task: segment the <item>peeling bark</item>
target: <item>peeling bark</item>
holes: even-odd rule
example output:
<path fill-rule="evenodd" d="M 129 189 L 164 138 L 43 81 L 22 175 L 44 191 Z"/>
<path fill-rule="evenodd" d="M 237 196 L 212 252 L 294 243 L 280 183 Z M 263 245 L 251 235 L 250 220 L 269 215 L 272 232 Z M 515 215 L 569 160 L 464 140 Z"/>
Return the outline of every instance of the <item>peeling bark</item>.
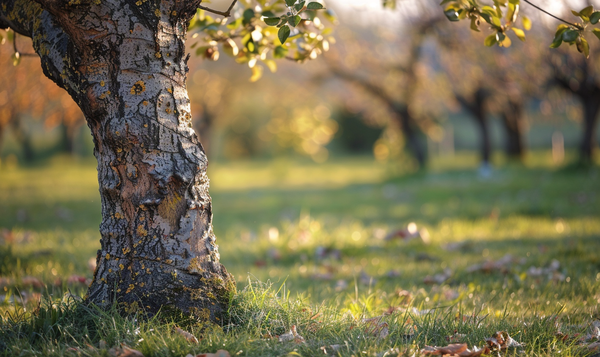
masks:
<path fill-rule="evenodd" d="M 186 85 L 187 66 L 185 39 L 188 22 L 200 1 L 134 0 L 38 0 L 39 4 L 25 0 L 0 0 L 0 25 L 9 26 L 19 33 L 32 38 L 35 50 L 41 57 L 44 73 L 70 94 L 83 111 L 94 140 L 102 205 L 101 246 L 97 256 L 97 266 L 86 300 L 106 308 L 116 301 L 128 312 L 141 310 L 153 315 L 160 309 L 173 309 L 215 321 L 220 320 L 235 286 L 233 279 L 221 264 L 213 230 L 211 200 L 208 191 L 209 181 L 206 175 L 207 161 L 204 151 L 192 127 L 190 105 Z"/>

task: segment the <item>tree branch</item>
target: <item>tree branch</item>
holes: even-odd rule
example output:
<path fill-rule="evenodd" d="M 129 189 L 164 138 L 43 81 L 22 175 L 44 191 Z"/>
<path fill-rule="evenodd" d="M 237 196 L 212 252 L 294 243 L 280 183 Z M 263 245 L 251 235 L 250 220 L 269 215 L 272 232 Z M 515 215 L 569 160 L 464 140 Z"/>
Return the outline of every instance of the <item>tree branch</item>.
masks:
<path fill-rule="evenodd" d="M 552 14 L 538 6 L 534 4 L 527 0 L 524 0 L 524 3 L 525 2 L 538 10 L 552 17 L 553 18 L 558 20 L 564 23 L 574 27 L 578 29 L 583 30 L 583 28 L 579 25 L 572 23 L 556 16 Z"/>
<path fill-rule="evenodd" d="M 198 8 L 212 13 L 226 17 L 230 17 L 231 15 L 231 11 L 237 2 L 237 0 L 233 0 L 229 7 L 226 11 L 223 12 L 223 11 L 214 10 L 207 7 L 201 6 L 203 5 L 198 5 Z"/>

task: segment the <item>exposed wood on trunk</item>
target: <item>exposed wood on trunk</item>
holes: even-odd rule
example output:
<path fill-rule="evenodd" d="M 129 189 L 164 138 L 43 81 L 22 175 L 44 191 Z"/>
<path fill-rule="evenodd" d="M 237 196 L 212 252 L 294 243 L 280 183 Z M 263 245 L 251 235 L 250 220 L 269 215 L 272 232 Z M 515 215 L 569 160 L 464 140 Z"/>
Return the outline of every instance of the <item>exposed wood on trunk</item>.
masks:
<path fill-rule="evenodd" d="M 200 1 L 109 0 L 68 2 L 59 0 L 39 0 L 39 4 L 25 0 L 0 0 L 0 22 L 33 39 L 34 48 L 41 58 L 45 74 L 68 92 L 83 111 L 94 139 L 102 204 L 101 245 L 97 258 L 97 268 L 87 296 L 88 301 L 104 306 L 117 302 L 127 311 L 143 310 L 149 313 L 173 309 L 218 322 L 236 285 L 221 263 L 212 226 L 211 198 L 208 193 L 207 163 L 206 156 L 192 127 L 186 80 L 187 71 L 185 45 L 187 23 Z"/>

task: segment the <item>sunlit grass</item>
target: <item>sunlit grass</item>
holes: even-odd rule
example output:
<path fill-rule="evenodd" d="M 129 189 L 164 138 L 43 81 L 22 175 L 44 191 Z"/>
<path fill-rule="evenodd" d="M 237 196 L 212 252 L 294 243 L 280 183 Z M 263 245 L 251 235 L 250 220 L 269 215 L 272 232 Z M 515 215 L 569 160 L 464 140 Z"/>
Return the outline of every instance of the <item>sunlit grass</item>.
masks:
<path fill-rule="evenodd" d="M 83 297 L 92 271 L 88 265 L 98 249 L 100 212 L 95 163 L 90 161 L 58 161 L 42 167 L 18 168 L 0 167 L 0 353 L 7 355 L 65 355 L 69 347 L 77 347 L 80 355 L 106 355 L 111 347 L 124 343 L 141 351 L 147 356 L 175 356 L 226 349 L 233 355 L 278 356 L 294 353 L 307 357 L 322 354 L 321 346 L 339 345 L 339 355 L 380 355 L 395 348 L 408 355 L 428 344 L 446 345 L 446 338 L 458 331 L 472 347 L 501 329 L 525 344 L 526 355 L 583 355 L 587 352 L 577 343 L 557 339 L 556 331 L 584 332 L 589 323 L 600 318 L 600 203 L 599 170 L 563 171 L 550 165 L 500 166 L 489 179 L 480 178 L 469 154 L 456 157 L 454 164 L 433 161 L 431 172 L 394 177 L 394 169 L 366 158 L 346 159 L 322 165 L 299 161 L 223 163 L 210 164 L 215 227 L 223 263 L 238 281 L 239 294 L 234 298 L 229 323 L 205 333 L 202 325 L 190 323 L 189 330 L 203 339 L 193 346 L 173 332 L 174 321 L 122 319 L 115 313 L 86 310 L 72 301 L 62 301 L 66 292 Z M 382 339 L 369 335 L 360 319 L 384 315 L 390 334 Z M 406 230 L 411 221 L 427 240 L 386 239 L 391 233 Z M 287 332 L 294 324 L 307 343 L 284 343 L 273 337 Z M 39 299 L 46 294 L 47 313 L 35 312 Z M 475 315 L 480 324 L 461 317 Z M 508 263 L 492 265 L 504 258 Z M 273 287 L 259 282 L 273 281 Z M 62 305 L 66 313 L 56 314 Z M 546 158 L 548 153 L 533 153 Z"/>

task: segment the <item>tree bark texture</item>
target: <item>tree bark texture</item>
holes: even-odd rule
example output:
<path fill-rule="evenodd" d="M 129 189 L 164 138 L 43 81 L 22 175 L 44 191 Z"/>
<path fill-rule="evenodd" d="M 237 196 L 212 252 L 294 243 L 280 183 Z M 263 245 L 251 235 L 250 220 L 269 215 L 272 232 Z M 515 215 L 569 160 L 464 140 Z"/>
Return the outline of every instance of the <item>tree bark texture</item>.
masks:
<path fill-rule="evenodd" d="M 522 102 L 512 99 L 508 99 L 505 109 L 501 115 L 502 120 L 505 130 L 506 137 L 505 146 L 505 151 L 508 158 L 522 161 L 525 153 L 524 140 L 522 134 L 524 107 Z"/>
<path fill-rule="evenodd" d="M 94 140 L 102 205 L 101 246 L 97 256 L 97 266 L 86 300 L 106 308 L 117 301 L 125 312 L 142 311 L 154 315 L 159 309 L 179 311 L 219 322 L 235 287 L 234 280 L 221 264 L 213 230 L 211 200 L 208 191 L 209 181 L 206 175 L 207 161 L 204 151 L 192 127 L 189 100 L 186 86 L 187 62 L 185 40 L 187 24 L 201 1 L 137 0 L 40 0 L 36 3 L 28 0 L 0 0 L 0 26 L 13 28 L 17 32 L 32 38 L 35 50 L 41 56 L 44 73 L 70 94 L 83 111 Z"/>

